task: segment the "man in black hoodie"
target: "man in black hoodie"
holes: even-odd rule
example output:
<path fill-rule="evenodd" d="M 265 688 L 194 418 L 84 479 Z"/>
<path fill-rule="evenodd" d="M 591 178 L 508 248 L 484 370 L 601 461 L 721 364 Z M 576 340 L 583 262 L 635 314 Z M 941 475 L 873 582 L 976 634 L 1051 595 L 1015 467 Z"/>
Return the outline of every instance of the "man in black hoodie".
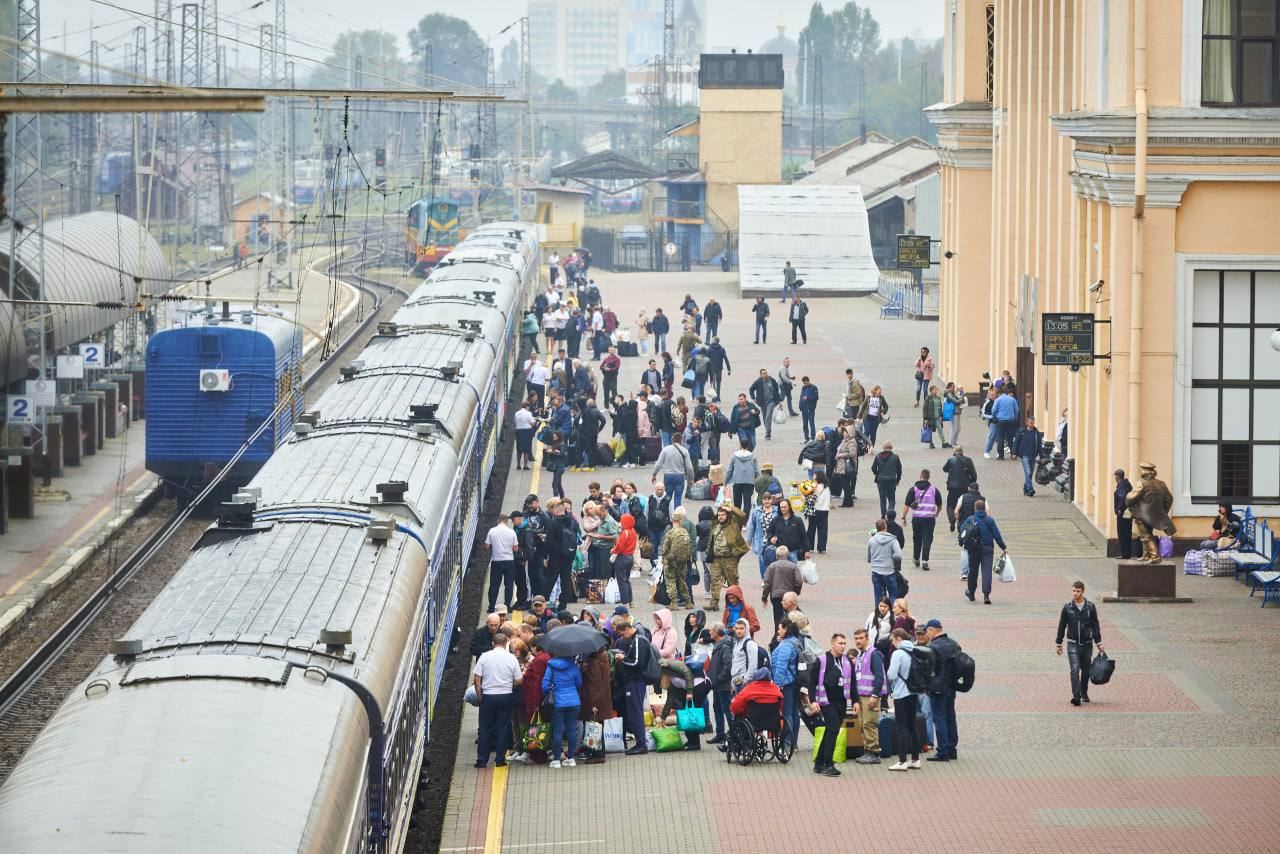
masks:
<path fill-rule="evenodd" d="M 876 457 L 872 465 L 872 472 L 879 491 L 880 501 L 880 516 L 884 517 L 895 509 L 896 503 L 896 490 L 902 476 L 902 466 L 900 458 L 893 452 L 893 443 L 887 440 L 883 445 L 882 450 Z"/>
<path fill-rule="evenodd" d="M 957 759 L 956 748 L 958 736 L 956 725 L 954 675 L 956 657 L 961 651 L 960 645 L 946 635 L 940 620 L 930 619 L 925 626 L 928 648 L 933 651 L 935 658 L 935 667 L 929 688 L 930 705 L 935 733 L 935 756 L 928 757 L 928 761 L 953 761 Z"/>
<path fill-rule="evenodd" d="M 538 496 L 531 493 L 526 498 L 523 505 L 525 524 L 522 530 L 528 532 L 524 535 L 530 543 L 527 549 L 522 542 L 522 550 L 528 565 L 526 565 L 531 593 L 549 591 L 551 584 L 545 578 L 545 567 L 547 555 L 546 532 L 550 517 L 541 508 Z"/>
<path fill-rule="evenodd" d="M 957 445 L 953 451 L 953 455 L 944 463 L 943 470 L 947 477 L 946 484 L 947 488 L 946 509 L 951 532 L 955 532 L 957 523 L 955 511 L 956 503 L 972 483 L 977 482 L 976 470 L 971 459 L 965 455 L 963 447 Z"/>
<path fill-rule="evenodd" d="M 718 622 L 711 625 L 710 632 L 714 646 L 708 670 L 708 674 L 713 690 L 713 705 L 716 722 L 716 735 L 708 743 L 719 744 L 727 739 L 726 726 L 730 714 L 729 708 L 732 697 L 732 662 L 733 640 L 727 633 L 723 624 Z"/>

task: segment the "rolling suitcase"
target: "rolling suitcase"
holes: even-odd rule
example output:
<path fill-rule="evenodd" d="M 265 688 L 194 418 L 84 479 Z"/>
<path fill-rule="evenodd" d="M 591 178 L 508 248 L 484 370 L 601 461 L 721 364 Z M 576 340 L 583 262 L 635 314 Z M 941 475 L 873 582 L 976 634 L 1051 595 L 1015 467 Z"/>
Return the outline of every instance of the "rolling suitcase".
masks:
<path fill-rule="evenodd" d="M 878 725 L 881 758 L 888 758 L 897 754 L 894 743 L 895 725 L 895 718 L 891 715 L 886 716 L 882 715 L 879 720 Z M 923 713 L 917 713 L 916 726 L 918 745 L 926 744 L 925 719 Z"/>

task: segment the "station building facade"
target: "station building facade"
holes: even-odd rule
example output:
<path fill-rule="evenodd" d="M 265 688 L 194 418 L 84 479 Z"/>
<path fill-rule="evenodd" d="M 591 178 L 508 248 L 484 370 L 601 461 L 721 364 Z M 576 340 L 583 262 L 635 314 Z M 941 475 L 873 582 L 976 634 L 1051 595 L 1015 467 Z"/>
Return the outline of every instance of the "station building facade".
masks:
<path fill-rule="evenodd" d="M 974 391 L 983 372 L 1014 371 L 1023 401 L 1049 436 L 1067 408 L 1069 456 L 1076 461 L 1074 500 L 1102 532 L 1115 536 L 1111 472 L 1123 467 L 1135 481 L 1138 462 L 1153 462 L 1172 490 L 1179 537 L 1203 536 L 1221 500 L 1274 516 L 1280 503 L 1280 351 L 1280 229 L 1280 3 L 1264 0 L 946 0 L 945 99 L 926 111 L 938 129 L 942 182 L 941 275 L 939 364 L 942 374 Z M 1041 366 L 1041 315 L 1046 312 L 1089 312 L 1099 321 L 1095 353 L 1111 356 L 1077 370 Z"/>

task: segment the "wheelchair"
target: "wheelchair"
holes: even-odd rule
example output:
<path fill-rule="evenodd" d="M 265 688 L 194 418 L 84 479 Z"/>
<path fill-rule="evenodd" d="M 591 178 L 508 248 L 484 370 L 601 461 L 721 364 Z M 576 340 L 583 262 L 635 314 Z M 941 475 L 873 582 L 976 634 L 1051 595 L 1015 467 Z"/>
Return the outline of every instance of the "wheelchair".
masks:
<path fill-rule="evenodd" d="M 727 735 L 725 753 L 728 762 L 748 766 L 754 761 L 763 762 L 771 757 L 784 764 L 789 762 L 793 753 L 786 721 L 782 717 L 782 702 L 771 704 L 752 702 L 748 704 L 746 715 L 731 719 Z"/>

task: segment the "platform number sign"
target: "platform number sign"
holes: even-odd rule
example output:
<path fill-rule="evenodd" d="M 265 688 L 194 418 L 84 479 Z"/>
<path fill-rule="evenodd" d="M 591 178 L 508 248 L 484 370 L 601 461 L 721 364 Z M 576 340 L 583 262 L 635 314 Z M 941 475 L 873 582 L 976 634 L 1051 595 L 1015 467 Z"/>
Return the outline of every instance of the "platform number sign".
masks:
<path fill-rule="evenodd" d="M 6 422 L 13 424 L 30 424 L 34 422 L 35 407 L 33 398 L 25 396 L 9 396 L 6 401 Z"/>
<path fill-rule="evenodd" d="M 1073 367 L 1094 365 L 1094 316 L 1090 313 L 1042 313 L 1042 365 L 1063 365 Z"/>
<path fill-rule="evenodd" d="M 85 368 L 102 368 L 104 365 L 103 350 L 103 345 L 96 343 L 86 343 L 79 346 L 80 354 L 83 359 L 83 364 Z"/>

